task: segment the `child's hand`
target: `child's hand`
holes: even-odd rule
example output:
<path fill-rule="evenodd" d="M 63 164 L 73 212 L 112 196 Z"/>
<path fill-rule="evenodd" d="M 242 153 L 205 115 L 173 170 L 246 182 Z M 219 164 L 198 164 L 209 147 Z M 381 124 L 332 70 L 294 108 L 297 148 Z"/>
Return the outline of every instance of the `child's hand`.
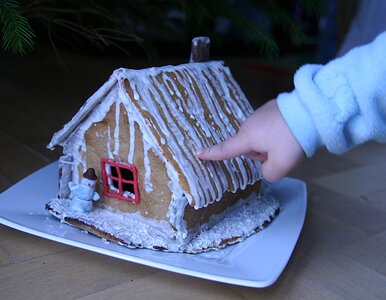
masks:
<path fill-rule="evenodd" d="M 262 169 L 263 177 L 270 181 L 277 180 L 286 175 L 301 162 L 305 155 L 302 149 L 288 128 L 278 108 L 275 100 L 271 100 L 260 108 L 247 118 L 236 135 L 228 139 L 222 143 L 209 148 L 202 149 L 197 152 L 197 156 L 203 160 L 226 160 L 244 154 L 254 159 L 262 161 Z"/>

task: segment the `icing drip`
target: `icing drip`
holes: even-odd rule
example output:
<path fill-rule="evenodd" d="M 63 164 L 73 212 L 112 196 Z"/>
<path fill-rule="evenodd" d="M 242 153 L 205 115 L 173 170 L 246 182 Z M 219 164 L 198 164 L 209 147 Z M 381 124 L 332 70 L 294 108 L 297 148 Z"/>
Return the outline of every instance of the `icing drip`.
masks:
<path fill-rule="evenodd" d="M 170 206 L 169 204 L 169 208 L 167 216 L 169 219 L 170 224 L 171 224 L 177 229 L 180 240 L 182 242 L 188 237 L 188 233 L 186 221 L 183 219 L 185 210 L 185 208 L 188 204 L 187 198 L 182 195 L 178 198 L 174 199 L 172 199 Z"/>
<path fill-rule="evenodd" d="M 119 125 L 120 119 L 120 103 L 118 102 L 115 107 L 115 120 L 116 122 L 114 132 L 114 149 L 113 154 L 116 156 L 118 156 L 119 150 L 120 141 L 119 140 L 119 135 L 120 123 Z"/>
<path fill-rule="evenodd" d="M 128 117 L 129 131 L 130 137 L 129 135 L 130 142 L 129 146 L 128 161 L 129 163 L 133 164 L 134 160 L 135 140 L 134 121 L 134 118 L 130 117 Z"/>
<path fill-rule="evenodd" d="M 107 129 L 107 136 L 108 136 L 107 140 L 107 144 L 106 147 L 108 156 L 111 160 L 113 158 L 113 154 L 111 148 L 111 133 L 110 133 L 111 131 L 109 126 Z"/>
<path fill-rule="evenodd" d="M 144 178 L 145 178 L 144 186 L 147 193 L 148 192 L 149 193 L 153 191 L 153 185 L 151 181 L 151 168 L 148 166 L 150 166 L 149 151 L 151 151 L 151 149 L 149 145 L 145 142 L 144 143 L 144 158 L 145 174 Z"/>

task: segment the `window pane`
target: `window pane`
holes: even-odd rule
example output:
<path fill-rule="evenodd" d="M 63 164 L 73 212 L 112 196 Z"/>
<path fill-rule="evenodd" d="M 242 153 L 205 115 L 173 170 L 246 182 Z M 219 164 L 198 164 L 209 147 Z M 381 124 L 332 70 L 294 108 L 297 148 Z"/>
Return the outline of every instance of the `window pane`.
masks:
<path fill-rule="evenodd" d="M 123 196 L 128 197 L 135 199 L 134 185 L 130 184 L 123 184 Z"/>
<path fill-rule="evenodd" d="M 118 178 L 118 174 L 117 169 L 115 166 L 111 165 L 109 165 L 110 169 L 110 174 L 114 177 Z"/>
<path fill-rule="evenodd" d="M 110 174 L 116 178 L 109 178 L 109 184 L 111 189 L 115 192 L 119 192 L 119 184 L 117 179 L 114 179 L 119 177 L 118 176 L 117 168 L 114 166 L 112 166 L 110 165 Z"/>
<path fill-rule="evenodd" d="M 134 186 L 133 184 L 123 183 L 122 184 L 122 189 L 123 191 L 127 191 L 134 194 Z"/>
<path fill-rule="evenodd" d="M 121 173 L 122 179 L 129 181 L 133 181 L 134 180 L 133 173 L 131 170 L 123 168 L 121 168 Z"/>

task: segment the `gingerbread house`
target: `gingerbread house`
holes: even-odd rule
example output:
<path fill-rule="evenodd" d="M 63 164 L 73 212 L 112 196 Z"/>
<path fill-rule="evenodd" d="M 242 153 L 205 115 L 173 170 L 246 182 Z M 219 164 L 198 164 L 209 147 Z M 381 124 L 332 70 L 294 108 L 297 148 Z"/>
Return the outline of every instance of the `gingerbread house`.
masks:
<path fill-rule="evenodd" d="M 260 180 L 259 163 L 244 156 L 225 161 L 203 162 L 196 157 L 195 153 L 198 149 L 218 143 L 235 134 L 243 121 L 252 112 L 252 108 L 228 68 L 220 61 L 195 61 L 185 64 L 135 70 L 122 68 L 114 71 L 109 80 L 94 93 L 67 124 L 53 136 L 48 148 L 63 146 L 63 155 L 59 161 L 59 188 L 57 198 L 47 204 L 47 209 L 55 216 L 66 222 L 113 241 L 131 247 L 142 247 L 170 251 L 196 252 L 220 247 L 237 241 L 266 225 L 277 214 L 279 206 L 275 201 L 258 201 L 263 215 L 244 233 L 230 233 L 224 236 L 218 236 L 208 244 L 197 241 L 200 245 L 192 246 L 192 240 L 212 228 L 243 203 L 258 198 Z M 94 168 L 98 178 L 96 189 L 101 199 L 91 212 L 83 213 L 66 211 L 70 195 L 69 182 L 79 182 L 83 173 L 90 167 Z M 193 49 L 206 44 L 206 39 L 193 42 Z"/>

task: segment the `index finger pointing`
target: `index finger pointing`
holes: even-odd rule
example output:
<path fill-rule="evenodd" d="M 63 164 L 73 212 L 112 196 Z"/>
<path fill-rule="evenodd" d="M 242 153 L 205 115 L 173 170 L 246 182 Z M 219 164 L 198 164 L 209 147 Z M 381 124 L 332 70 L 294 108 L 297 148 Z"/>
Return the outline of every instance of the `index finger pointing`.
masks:
<path fill-rule="evenodd" d="M 246 153 L 250 151 L 248 144 L 240 138 L 240 134 L 236 134 L 235 136 L 229 138 L 223 142 L 214 146 L 207 148 L 200 149 L 197 153 L 198 158 L 205 160 L 225 160 L 233 158 Z"/>

